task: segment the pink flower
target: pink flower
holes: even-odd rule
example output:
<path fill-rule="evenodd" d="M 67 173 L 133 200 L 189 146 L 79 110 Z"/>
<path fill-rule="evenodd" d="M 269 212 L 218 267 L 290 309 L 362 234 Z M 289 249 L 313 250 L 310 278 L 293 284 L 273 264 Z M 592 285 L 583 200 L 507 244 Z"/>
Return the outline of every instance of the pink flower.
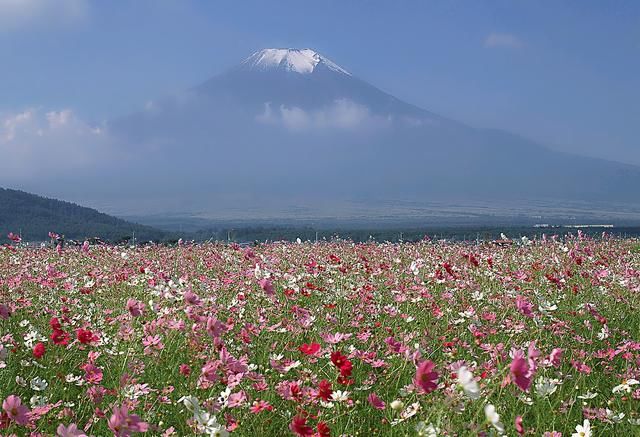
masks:
<path fill-rule="evenodd" d="M 104 397 L 107 393 L 107 390 L 103 387 L 99 385 L 95 386 L 92 386 L 88 389 L 86 393 L 89 398 L 93 403 L 97 405 L 97 404 L 101 403 Z"/>
<path fill-rule="evenodd" d="M 346 334 L 338 332 L 337 332 L 333 334 L 328 333 L 324 333 L 320 335 L 322 339 L 326 342 L 330 344 L 336 344 L 342 341 L 348 340 L 348 339 L 352 337 L 352 333 Z"/>
<path fill-rule="evenodd" d="M 524 358 L 524 354 L 520 351 L 515 351 L 514 354 L 513 360 L 510 366 L 511 374 L 516 385 L 523 391 L 527 391 L 531 384 L 532 380 L 532 376 L 529 365 L 528 361 Z"/>
<path fill-rule="evenodd" d="M 272 411 L 273 407 L 266 401 L 262 400 L 256 400 L 250 408 L 250 412 L 254 414 L 261 413 L 259 412 L 266 411 Z"/>
<path fill-rule="evenodd" d="M 523 425 L 523 421 L 522 416 L 516 416 L 514 423 L 516 430 L 520 435 L 523 435 L 525 431 Z"/>
<path fill-rule="evenodd" d="M 561 348 L 554 348 L 551 353 L 549 357 L 549 362 L 555 367 L 559 367 L 562 359 L 562 355 L 563 351 Z"/>
<path fill-rule="evenodd" d="M 259 284 L 267 296 L 273 296 L 275 293 L 274 287 L 272 283 L 269 279 L 264 278 L 259 281 Z"/>
<path fill-rule="evenodd" d="M 207 319 L 206 330 L 209 335 L 214 338 L 218 337 L 226 331 L 226 326 L 219 320 L 215 317 L 210 317 Z"/>
<path fill-rule="evenodd" d="M 103 377 L 103 373 L 101 369 L 94 364 L 90 362 L 86 363 L 79 367 L 85 371 L 84 380 L 89 383 L 96 384 L 101 382 Z"/>
<path fill-rule="evenodd" d="M 16 243 L 18 243 L 22 241 L 21 237 L 19 235 L 13 234 L 11 231 L 7 236 L 8 239 Z"/>
<path fill-rule="evenodd" d="M 143 351 L 145 355 L 149 355 L 155 350 L 159 351 L 165 348 L 163 344 L 159 335 L 150 336 L 150 335 L 143 338 L 142 342 L 145 347 Z"/>
<path fill-rule="evenodd" d="M 233 408 L 241 406 L 245 404 L 247 400 L 247 397 L 244 391 L 240 391 L 240 392 L 230 394 L 228 398 L 228 402 L 227 404 L 229 408 Z"/>
<path fill-rule="evenodd" d="M 414 383 L 422 393 L 429 393 L 434 391 L 437 387 L 438 373 L 434 371 L 435 364 L 429 360 L 425 360 L 419 364 L 416 370 L 416 374 L 414 379 Z"/>
<path fill-rule="evenodd" d="M 202 302 L 198 296 L 190 290 L 189 290 L 185 292 L 183 297 L 185 302 L 188 304 L 192 305 L 199 306 Z"/>
<path fill-rule="evenodd" d="M 126 406 L 114 407 L 112 415 L 108 421 L 108 426 L 117 437 L 125 437 L 137 432 L 146 432 L 150 426 L 147 423 L 142 421 L 136 414 L 129 414 Z"/>
<path fill-rule="evenodd" d="M 2 304 L 0 304 L 0 319 L 8 319 L 10 315 L 9 309 L 6 305 Z"/>
<path fill-rule="evenodd" d="M 137 317 L 142 315 L 144 310 L 144 304 L 141 302 L 131 298 L 129 298 L 126 305 L 129 312 L 133 317 Z"/>
<path fill-rule="evenodd" d="M 79 430 L 76 424 L 73 423 L 66 427 L 62 424 L 58 425 L 56 432 L 58 437 L 87 437 L 83 431 Z"/>
<path fill-rule="evenodd" d="M 529 302 L 527 301 L 525 297 L 521 296 L 517 296 L 516 301 L 516 306 L 517 308 L 521 313 L 527 317 L 533 317 L 533 311 L 532 313 L 533 305 Z"/>
<path fill-rule="evenodd" d="M 10 419 L 14 421 L 19 425 L 26 425 L 28 422 L 28 417 L 29 409 L 25 406 L 21 404 L 21 400 L 18 396 L 10 395 L 3 402 L 2 407 Z"/>
<path fill-rule="evenodd" d="M 370 393 L 367 399 L 370 405 L 379 410 L 384 410 L 386 405 L 385 402 L 380 399 L 376 394 L 377 393 L 371 392 L 373 393 Z"/>

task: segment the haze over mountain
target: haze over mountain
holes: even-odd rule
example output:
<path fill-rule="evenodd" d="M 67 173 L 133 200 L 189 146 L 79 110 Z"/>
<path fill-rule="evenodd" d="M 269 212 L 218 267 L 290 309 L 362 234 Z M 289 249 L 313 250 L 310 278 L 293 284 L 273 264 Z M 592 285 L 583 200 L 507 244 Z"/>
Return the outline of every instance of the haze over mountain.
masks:
<path fill-rule="evenodd" d="M 634 166 L 559 153 L 507 132 L 473 128 L 402 101 L 355 77 L 343 67 L 311 49 L 265 49 L 253 54 L 237 66 L 177 96 L 154 101 L 143 111 L 115 120 L 110 127 L 118 139 L 144 151 L 146 162 L 160 169 L 169 191 L 174 191 L 172 184 L 180 184 L 184 200 L 195 196 L 194 206 L 207 210 L 222 201 L 246 202 L 249 207 L 253 201 L 286 203 L 286 199 L 351 200 L 374 202 L 381 200 L 506 199 L 640 200 L 636 187 L 640 182 L 640 169 Z"/>
<path fill-rule="evenodd" d="M 259 50 L 236 66 L 180 94 L 148 102 L 143 110 L 110 121 L 91 141 L 102 141 L 104 156 L 73 171 L 46 181 L 48 190 L 118 212 L 198 212 L 213 216 L 230 209 L 268 216 L 273 210 L 314 205 L 315 210 L 340 214 L 340 205 L 351 202 L 373 206 L 382 202 L 425 201 L 586 201 L 591 202 L 614 201 L 640 203 L 640 167 L 556 152 L 540 144 L 500 130 L 474 128 L 407 103 L 358 78 L 323 55 L 311 49 L 280 49 Z"/>

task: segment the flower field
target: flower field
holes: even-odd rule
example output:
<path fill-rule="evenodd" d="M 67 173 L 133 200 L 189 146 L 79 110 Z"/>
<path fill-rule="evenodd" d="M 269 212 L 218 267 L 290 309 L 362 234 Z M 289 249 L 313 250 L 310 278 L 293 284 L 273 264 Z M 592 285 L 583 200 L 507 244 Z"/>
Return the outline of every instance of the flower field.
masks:
<path fill-rule="evenodd" d="M 640 435 L 640 245 L 637 240 L 591 239 L 579 236 L 498 246 L 424 241 L 419 243 L 273 243 L 249 247 L 219 244 L 131 247 L 95 246 L 31 249 L 16 244 L 0 247 L 0 435 L 125 436 L 143 433 L 147 435 L 358 436 L 515 435 L 558 436 Z"/>

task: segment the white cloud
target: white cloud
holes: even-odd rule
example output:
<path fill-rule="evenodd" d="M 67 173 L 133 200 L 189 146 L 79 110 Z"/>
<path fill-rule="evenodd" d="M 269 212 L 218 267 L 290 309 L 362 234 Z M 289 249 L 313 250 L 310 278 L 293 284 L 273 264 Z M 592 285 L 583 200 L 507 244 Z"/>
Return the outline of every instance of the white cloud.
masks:
<path fill-rule="evenodd" d="M 86 18 L 88 11 L 88 4 L 87 0 L 0 0 L 0 32 L 7 31 L 17 30 L 34 26 L 55 26 L 71 24 L 82 20 Z"/>
<path fill-rule="evenodd" d="M 522 48 L 524 44 L 518 37 L 512 34 L 504 33 L 500 33 L 492 32 L 485 38 L 484 43 L 484 48 L 510 48 L 515 49 Z"/>
<path fill-rule="evenodd" d="M 265 123 L 278 123 L 293 131 L 331 129 L 352 129 L 360 127 L 374 127 L 388 124 L 388 119 L 374 116 L 367 107 L 346 99 L 338 99 L 330 106 L 318 110 L 308 111 L 298 107 L 287 107 L 282 105 L 275 111 L 269 103 L 265 104 L 264 112 L 255 118 L 259 121 Z"/>
<path fill-rule="evenodd" d="M 5 179 L 27 179 L 38 175 L 53 174 L 60 171 L 69 171 L 93 165 L 112 153 L 108 136 L 103 126 L 95 126 L 85 122 L 76 116 L 73 111 L 67 109 L 56 111 L 44 111 L 38 108 L 30 108 L 19 112 L 0 114 L 0 178 Z"/>

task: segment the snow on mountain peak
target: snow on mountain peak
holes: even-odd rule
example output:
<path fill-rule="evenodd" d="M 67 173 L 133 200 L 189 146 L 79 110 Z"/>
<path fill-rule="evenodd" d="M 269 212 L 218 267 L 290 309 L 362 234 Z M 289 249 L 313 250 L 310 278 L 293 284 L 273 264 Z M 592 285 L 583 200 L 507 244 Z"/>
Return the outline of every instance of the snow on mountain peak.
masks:
<path fill-rule="evenodd" d="M 271 48 L 261 50 L 253 54 L 242 63 L 242 65 L 251 69 L 263 70 L 280 69 L 301 74 L 312 74 L 318 65 L 322 65 L 334 71 L 348 75 L 351 74 L 327 58 L 311 49 Z"/>

